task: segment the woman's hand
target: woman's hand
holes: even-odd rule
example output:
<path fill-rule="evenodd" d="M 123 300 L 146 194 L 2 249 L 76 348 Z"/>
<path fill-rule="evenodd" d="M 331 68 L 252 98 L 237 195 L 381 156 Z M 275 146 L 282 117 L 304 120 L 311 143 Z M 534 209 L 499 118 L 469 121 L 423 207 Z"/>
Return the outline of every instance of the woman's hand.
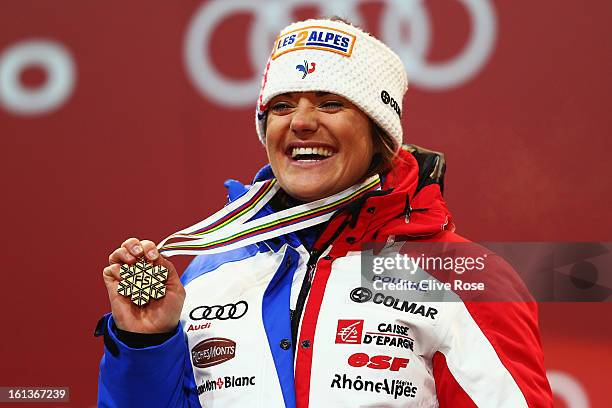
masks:
<path fill-rule="evenodd" d="M 145 240 L 141 241 L 136 238 L 129 238 L 109 256 L 109 266 L 103 269 L 103 277 L 108 292 L 113 318 L 117 327 L 122 330 L 140 333 L 161 333 L 173 331 L 178 324 L 185 297 L 185 291 L 173 264 L 159 254 L 155 244 L 151 241 Z M 118 285 L 121 280 L 120 271 L 122 264 L 133 264 L 142 256 L 155 265 L 162 265 L 168 269 L 168 276 L 166 284 L 166 295 L 160 299 L 152 299 L 144 306 L 140 307 L 134 304 L 130 298 L 120 295 L 117 291 Z"/>

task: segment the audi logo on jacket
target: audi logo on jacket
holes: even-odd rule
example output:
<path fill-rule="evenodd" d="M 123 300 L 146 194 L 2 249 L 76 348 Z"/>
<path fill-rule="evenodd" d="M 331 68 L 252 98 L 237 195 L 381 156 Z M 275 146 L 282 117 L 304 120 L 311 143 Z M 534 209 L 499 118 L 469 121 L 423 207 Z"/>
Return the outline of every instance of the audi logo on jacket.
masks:
<path fill-rule="evenodd" d="M 110 330 L 109 337 L 119 350 L 113 356 L 106 347 L 100 371 L 99 402 L 101 406 L 194 407 L 349 407 L 372 406 L 399 407 L 552 407 L 551 391 L 545 373 L 537 323 L 537 311 L 535 302 L 471 302 L 456 294 L 455 301 L 429 301 L 425 290 L 406 300 L 402 294 L 377 290 L 362 269 L 363 244 L 373 242 L 386 243 L 385 251 L 392 251 L 404 242 L 459 242 L 467 240 L 454 233 L 452 219 L 441 196 L 439 178 L 431 180 L 433 155 L 417 150 L 410 153 L 402 149 L 395 168 L 384 178 L 383 190 L 388 194 L 373 194 L 335 217 L 319 232 L 315 244 L 310 246 L 311 231 L 290 234 L 277 239 L 225 253 L 197 257 L 182 275 L 187 295 L 177 334 L 161 344 L 139 350 L 127 347 Z M 194 367 L 191 350 L 209 338 L 221 338 L 235 343 L 231 358 L 220 358 L 207 368 Z M 512 270 L 499 260 L 496 267 L 497 285 L 519 287 Z M 230 198 L 241 192 L 235 183 L 230 189 Z M 264 176 L 272 174 L 269 169 L 258 173 Z"/>

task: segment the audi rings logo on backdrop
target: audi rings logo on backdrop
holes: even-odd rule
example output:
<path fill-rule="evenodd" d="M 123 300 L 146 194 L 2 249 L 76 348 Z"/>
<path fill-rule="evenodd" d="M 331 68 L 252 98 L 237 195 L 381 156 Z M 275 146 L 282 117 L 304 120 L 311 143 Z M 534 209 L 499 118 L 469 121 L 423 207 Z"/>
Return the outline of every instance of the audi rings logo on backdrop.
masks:
<path fill-rule="evenodd" d="M 280 30 L 293 20 L 292 13 L 295 8 L 301 6 L 317 6 L 321 15 L 343 15 L 360 26 L 364 23 L 358 10 L 361 5 L 373 0 L 288 0 L 281 2 L 274 0 L 211 0 L 204 3 L 197 9 L 186 30 L 183 54 L 188 76 L 197 90 L 205 97 L 225 106 L 237 108 L 252 106 L 261 87 L 261 70 L 269 55 L 273 40 Z M 470 35 L 463 49 L 450 60 L 433 63 L 426 60 L 432 34 L 430 18 L 423 0 L 386 0 L 384 9 L 380 16 L 380 38 L 399 54 L 407 69 L 411 83 L 425 89 L 444 90 L 458 86 L 473 78 L 482 68 L 493 50 L 497 28 L 494 6 L 490 0 L 457 0 L 466 10 L 470 20 Z M 76 81 L 76 64 L 68 49 L 62 44 L 44 39 L 33 39 L 20 42 L 5 50 L 0 56 L 0 105 L 12 113 L 23 115 L 38 115 L 48 113 L 58 109 L 65 103 L 73 92 Z M 254 74 L 249 79 L 232 79 L 220 72 L 212 62 L 210 43 L 214 32 L 225 19 L 234 15 L 249 13 L 255 18 L 247 39 L 247 51 Z M 48 77 L 44 85 L 30 90 L 19 82 L 19 74 L 30 65 L 40 66 Z M 404 23 L 409 24 L 411 36 L 409 40 L 403 39 L 402 32 Z"/>
<path fill-rule="evenodd" d="M 51 112 L 61 107 L 68 99 L 72 93 L 76 80 L 76 70 L 73 58 L 69 50 L 61 43 L 45 39 L 32 39 L 17 42 L 0 53 L 0 105 L 10 112 L 20 115 L 39 115 Z M 38 67 L 46 73 L 46 79 L 42 85 L 34 88 L 28 88 L 21 83 L 20 74 L 26 69 L 33 66 Z"/>
<path fill-rule="evenodd" d="M 244 316 L 248 310 L 248 303 L 242 300 L 235 303 L 229 303 L 224 305 L 204 306 L 199 306 L 195 308 L 190 312 L 189 317 L 193 320 L 223 320 L 238 319 Z"/>
<path fill-rule="evenodd" d="M 190 79 L 203 96 L 229 107 L 245 107 L 253 105 L 261 85 L 261 69 L 268 59 L 273 40 L 279 31 L 293 20 L 292 11 L 299 6 L 318 6 L 321 15 L 338 15 L 346 17 L 358 25 L 364 25 L 358 10 L 361 4 L 373 0 L 287 0 L 282 2 L 274 0 L 236 0 L 232 1 L 211 0 L 206 2 L 197 10 L 187 28 L 184 46 L 184 59 Z M 433 63 L 426 60 L 432 36 L 430 18 L 423 0 L 386 0 L 379 24 L 380 29 L 379 38 L 397 52 L 405 64 L 411 83 L 430 90 L 444 90 L 458 86 L 473 78 L 482 68 L 492 52 L 496 35 L 496 19 L 493 5 L 490 0 L 458 0 L 470 17 L 470 35 L 464 48 L 450 60 Z M 214 66 L 210 53 L 212 34 L 221 22 L 235 14 L 252 14 L 254 21 L 247 39 L 247 51 L 254 73 L 250 79 L 230 79 Z M 409 24 L 411 36 L 408 41 L 401 35 L 404 22 Z"/>

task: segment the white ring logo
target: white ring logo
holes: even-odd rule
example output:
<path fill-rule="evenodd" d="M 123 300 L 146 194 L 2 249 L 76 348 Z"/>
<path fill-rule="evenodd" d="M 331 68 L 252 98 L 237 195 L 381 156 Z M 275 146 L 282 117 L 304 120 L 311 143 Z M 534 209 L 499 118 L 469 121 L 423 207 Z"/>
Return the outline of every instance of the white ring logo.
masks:
<path fill-rule="evenodd" d="M 195 86 L 202 94 L 225 106 L 240 107 L 253 105 L 262 83 L 259 69 L 264 67 L 270 51 L 264 44 L 271 44 L 277 33 L 292 21 L 291 12 L 296 6 L 310 5 L 319 6 L 322 15 L 342 15 L 361 26 L 362 20 L 358 12 L 358 6 L 363 0 L 258 0 L 212 0 L 203 4 L 196 12 L 187 29 L 184 48 L 184 58 L 189 77 Z M 496 33 L 496 20 L 493 7 L 489 0 L 458 0 L 466 9 L 470 17 L 471 29 L 468 42 L 462 51 L 451 60 L 438 63 L 427 63 L 425 56 L 429 48 L 431 35 L 429 17 L 422 0 L 387 0 L 387 6 L 381 17 L 381 40 L 395 50 L 404 62 L 411 82 L 423 88 L 433 90 L 444 90 L 461 85 L 475 76 L 490 56 L 494 45 Z M 236 13 L 248 13 L 253 15 L 254 21 L 248 40 L 249 57 L 257 74 L 246 80 L 230 79 L 217 70 L 211 61 L 209 44 L 214 30 L 221 21 Z M 401 27 L 404 22 L 410 23 L 411 37 L 409 42 L 401 41 Z"/>
<path fill-rule="evenodd" d="M 49 40 L 29 40 L 16 43 L 0 55 L 0 104 L 13 113 L 25 115 L 37 115 L 47 113 L 60 107 L 68 98 L 72 92 L 75 82 L 75 72 L 73 60 L 68 50 L 60 44 Z M 19 77 L 22 70 L 29 65 L 39 65 L 47 72 L 47 78 L 43 85 L 34 89 L 28 89 L 21 84 Z"/>
<path fill-rule="evenodd" d="M 587 408 L 590 406 L 587 394 L 582 385 L 573 377 L 571 375 L 561 371 L 555 370 L 548 370 L 547 375 L 553 394 L 561 398 L 566 403 L 569 408 Z"/>

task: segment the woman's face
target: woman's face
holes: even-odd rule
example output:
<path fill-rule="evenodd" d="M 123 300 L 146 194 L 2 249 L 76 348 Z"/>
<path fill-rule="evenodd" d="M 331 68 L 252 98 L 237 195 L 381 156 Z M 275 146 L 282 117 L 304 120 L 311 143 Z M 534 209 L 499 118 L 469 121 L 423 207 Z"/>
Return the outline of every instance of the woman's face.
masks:
<path fill-rule="evenodd" d="M 296 92 L 277 96 L 270 101 L 266 131 L 266 146 L 268 158 L 274 173 L 284 191 L 294 198 L 303 201 L 311 201 L 330 196 L 351 186 L 362 179 L 370 165 L 374 151 L 369 118 L 347 99 L 334 94 L 322 92 Z"/>

